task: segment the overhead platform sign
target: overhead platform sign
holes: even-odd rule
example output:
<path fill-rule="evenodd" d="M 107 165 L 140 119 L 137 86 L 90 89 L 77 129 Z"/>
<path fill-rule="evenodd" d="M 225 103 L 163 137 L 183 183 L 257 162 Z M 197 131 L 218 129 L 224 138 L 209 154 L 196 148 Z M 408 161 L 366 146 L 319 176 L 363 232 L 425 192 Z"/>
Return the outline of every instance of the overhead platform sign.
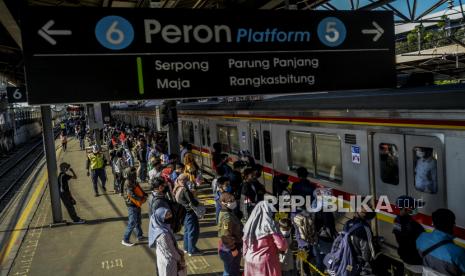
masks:
<path fill-rule="evenodd" d="M 28 90 L 28 103 L 39 104 L 179 98 L 193 98 L 197 97 L 295 93 L 317 91 L 393 87 L 395 83 L 394 22 L 392 13 L 384 11 L 360 11 L 354 12 L 326 11 L 263 11 L 193 10 L 163 9 L 95 9 L 36 7 L 29 7 L 22 19 L 22 29 Z"/>

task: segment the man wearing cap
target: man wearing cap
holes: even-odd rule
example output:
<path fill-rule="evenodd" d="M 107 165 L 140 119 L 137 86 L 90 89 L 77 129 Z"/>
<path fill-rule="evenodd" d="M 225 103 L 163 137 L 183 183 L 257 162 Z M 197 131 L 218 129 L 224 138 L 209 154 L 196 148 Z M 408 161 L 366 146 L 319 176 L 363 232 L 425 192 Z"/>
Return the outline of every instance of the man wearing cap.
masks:
<path fill-rule="evenodd" d="M 60 197 L 67 210 L 69 215 L 75 224 L 81 224 L 86 222 L 79 217 L 76 213 L 74 206 L 76 202 L 72 196 L 69 189 L 69 183 L 68 183 L 70 179 L 78 179 L 75 173 L 68 163 L 63 162 L 59 165 L 60 171 L 58 178 L 59 189 L 60 193 Z M 68 170 L 72 175 L 67 174 Z"/>
<path fill-rule="evenodd" d="M 397 250 L 400 257 L 407 265 L 422 265 L 422 259 L 419 254 L 416 247 L 416 241 L 420 234 L 424 232 L 424 228 L 411 217 L 417 213 L 418 202 L 409 196 L 402 196 L 397 199 L 396 204 L 400 210 L 399 215 L 394 219 L 393 234 L 395 235 L 398 246 Z M 411 267 L 410 270 L 414 271 L 416 267 Z"/>
<path fill-rule="evenodd" d="M 92 152 L 88 154 L 87 162 L 86 166 L 87 170 L 87 176 L 91 175 L 91 177 L 96 198 L 99 195 L 98 190 L 98 178 L 100 178 L 102 186 L 102 189 L 105 193 L 106 189 L 105 186 L 106 180 L 105 165 L 106 161 L 103 155 L 100 150 L 100 146 L 95 144 L 92 148 Z M 89 171 L 90 168 L 90 173 Z"/>

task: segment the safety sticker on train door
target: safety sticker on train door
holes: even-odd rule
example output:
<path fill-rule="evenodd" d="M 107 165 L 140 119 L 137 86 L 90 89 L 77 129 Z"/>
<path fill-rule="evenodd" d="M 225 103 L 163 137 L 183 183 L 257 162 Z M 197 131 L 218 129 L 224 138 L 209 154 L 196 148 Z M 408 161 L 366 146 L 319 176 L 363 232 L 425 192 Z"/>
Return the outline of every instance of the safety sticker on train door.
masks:
<path fill-rule="evenodd" d="M 356 164 L 360 164 L 361 160 L 360 151 L 360 146 L 354 145 L 351 146 L 352 163 Z"/>

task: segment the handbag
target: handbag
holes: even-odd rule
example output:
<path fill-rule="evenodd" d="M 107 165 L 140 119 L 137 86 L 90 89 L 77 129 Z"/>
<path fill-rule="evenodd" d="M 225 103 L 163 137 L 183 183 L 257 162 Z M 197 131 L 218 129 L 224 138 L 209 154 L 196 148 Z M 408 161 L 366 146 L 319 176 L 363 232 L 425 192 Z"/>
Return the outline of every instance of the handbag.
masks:
<path fill-rule="evenodd" d="M 190 204 L 190 206 L 199 219 L 202 219 L 205 215 L 206 211 L 206 207 L 200 204 L 197 206 L 193 206 L 195 205 Z"/>

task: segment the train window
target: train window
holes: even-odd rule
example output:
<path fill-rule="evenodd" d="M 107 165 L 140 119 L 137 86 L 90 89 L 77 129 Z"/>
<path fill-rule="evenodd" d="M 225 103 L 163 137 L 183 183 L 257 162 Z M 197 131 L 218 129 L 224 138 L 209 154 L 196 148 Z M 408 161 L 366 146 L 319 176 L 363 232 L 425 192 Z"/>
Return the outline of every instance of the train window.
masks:
<path fill-rule="evenodd" d="M 272 163 L 272 150 L 271 139 L 271 135 L 270 131 L 266 130 L 264 131 L 263 132 L 264 151 L 265 158 L 265 162 L 270 163 Z"/>
<path fill-rule="evenodd" d="M 398 154 L 398 150 L 396 144 L 380 143 L 379 146 L 379 154 L 380 172 L 381 180 L 385 183 L 395 185 L 399 185 L 399 177 Z"/>
<path fill-rule="evenodd" d="M 232 153 L 238 153 L 240 150 L 239 138 L 238 133 L 237 127 L 230 127 L 229 130 L 229 138 L 231 150 Z"/>
<path fill-rule="evenodd" d="M 238 153 L 240 148 L 237 127 L 222 126 L 218 126 L 218 142 L 220 142 L 222 146 L 222 150 L 223 152 Z"/>
<path fill-rule="evenodd" d="M 331 181 L 340 182 L 342 181 L 341 151 L 341 139 L 336 135 L 318 134 L 315 135 L 316 157 L 316 172 L 319 177 L 327 179 Z"/>
<path fill-rule="evenodd" d="M 311 175 L 314 175 L 314 167 L 313 150 L 312 133 L 301 132 L 291 131 L 288 134 L 288 141 L 290 157 L 289 160 L 289 165 L 291 170 L 295 170 L 299 167 L 305 167 L 309 171 Z"/>
<path fill-rule="evenodd" d="M 194 131 L 193 122 L 189 121 L 182 121 L 182 139 L 192 144 L 194 144 L 195 143 L 194 138 Z"/>
<path fill-rule="evenodd" d="M 433 148 L 425 147 L 413 147 L 414 159 L 414 175 L 415 187 L 417 191 L 434 194 L 437 193 L 438 188 L 437 171 L 437 152 Z"/>
<path fill-rule="evenodd" d="M 252 129 L 252 136 L 251 134 L 252 140 L 252 145 L 253 155 L 255 160 L 260 160 L 260 144 L 259 139 L 260 139 L 259 135 L 259 131 L 256 129 Z"/>

